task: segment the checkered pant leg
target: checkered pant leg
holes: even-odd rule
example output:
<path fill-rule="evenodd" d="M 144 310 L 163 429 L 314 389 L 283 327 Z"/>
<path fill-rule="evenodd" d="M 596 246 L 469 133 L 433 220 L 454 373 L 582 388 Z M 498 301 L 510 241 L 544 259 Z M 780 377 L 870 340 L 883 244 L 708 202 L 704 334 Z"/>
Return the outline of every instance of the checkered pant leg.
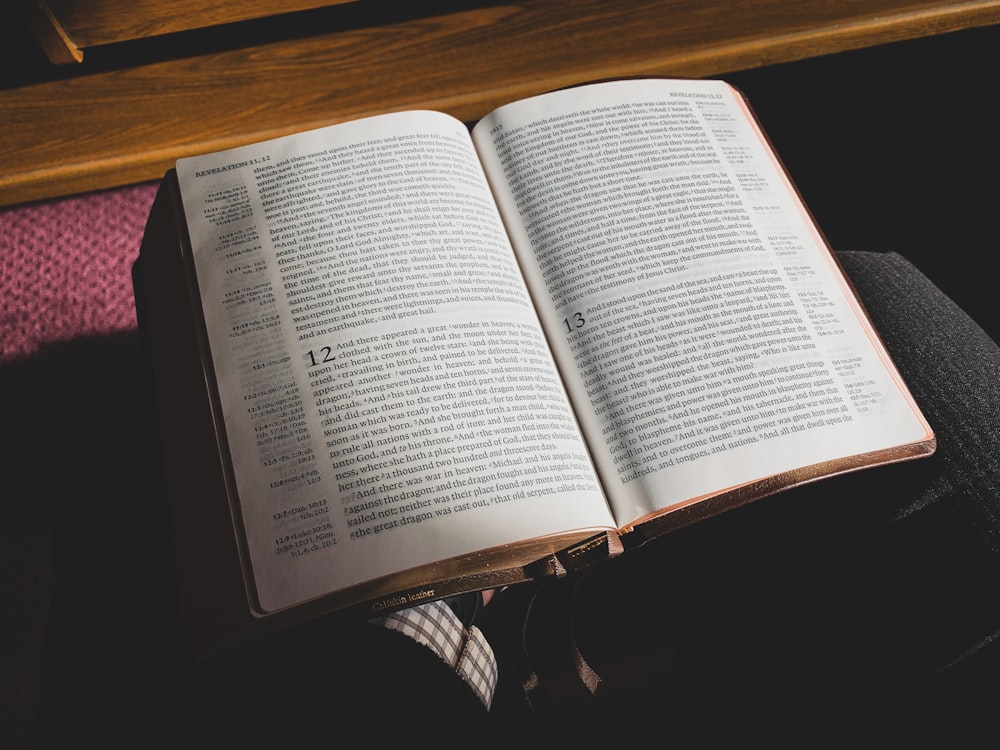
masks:
<path fill-rule="evenodd" d="M 433 601 L 373 619 L 372 623 L 401 632 L 431 649 L 463 678 L 486 707 L 490 708 L 497 680 L 497 663 L 491 647 L 482 632 L 475 626 L 466 629 L 453 610 L 445 602 Z"/>

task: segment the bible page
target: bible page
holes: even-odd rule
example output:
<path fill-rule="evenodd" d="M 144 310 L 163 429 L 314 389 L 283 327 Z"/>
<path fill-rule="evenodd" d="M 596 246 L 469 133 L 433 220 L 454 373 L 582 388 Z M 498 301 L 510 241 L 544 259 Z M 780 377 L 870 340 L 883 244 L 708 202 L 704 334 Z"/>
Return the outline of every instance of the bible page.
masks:
<path fill-rule="evenodd" d="M 380 116 L 177 162 L 178 176 L 246 537 L 261 610 L 274 611 L 356 583 L 453 556 L 576 528 L 610 527 L 613 522 L 465 125 L 440 113 L 417 112 Z"/>
<path fill-rule="evenodd" d="M 653 513 L 800 468 L 932 439 L 932 434 L 883 349 L 740 94 L 722 81 L 621 80 L 562 90 L 502 107 L 478 123 L 473 133 L 544 324 L 619 522 L 624 526 Z"/>

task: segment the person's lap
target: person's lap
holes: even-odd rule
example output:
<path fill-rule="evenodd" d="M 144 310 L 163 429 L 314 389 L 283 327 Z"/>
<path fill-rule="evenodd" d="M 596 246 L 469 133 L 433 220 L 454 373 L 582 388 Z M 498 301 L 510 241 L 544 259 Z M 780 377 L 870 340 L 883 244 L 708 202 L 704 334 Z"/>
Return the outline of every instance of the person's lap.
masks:
<path fill-rule="evenodd" d="M 977 728 L 990 720 L 1000 660 L 994 638 L 1000 630 L 998 427 L 1000 423 L 1000 350 L 979 328 L 900 256 L 847 252 L 840 257 L 897 363 L 939 437 L 938 453 L 931 458 L 863 471 L 795 489 L 685 529 L 579 576 L 550 584 L 516 586 L 498 593 L 480 613 L 480 623 L 500 661 L 500 684 L 489 713 L 456 674 L 414 640 L 372 625 L 339 626 L 319 620 L 244 653 L 192 670 L 171 663 L 173 627 L 146 621 L 124 648 L 112 638 L 93 638 L 106 622 L 64 596 L 47 647 L 45 720 L 53 748 L 66 736 L 136 739 L 154 723 L 190 740 L 231 737 L 236 728 L 250 745 L 309 738 L 337 739 L 349 724 L 377 742 L 444 732 L 450 742 L 531 745 L 570 737 L 580 744 L 646 738 L 654 731 L 663 741 L 792 738 L 799 732 L 848 734 L 871 717 L 896 735 L 934 725 Z M 573 659 L 570 635 L 602 679 L 595 696 L 558 673 Z M 528 704 L 521 681 L 533 671 L 544 678 Z M 142 653 L 123 653 L 133 640 L 142 643 Z M 525 606 L 534 599 L 534 615 L 525 623 Z"/>
<path fill-rule="evenodd" d="M 939 437 L 938 452 L 930 458 L 858 472 L 798 488 L 682 530 L 570 580 L 540 587 L 533 608 L 547 615 L 527 620 L 527 656 L 518 635 L 498 632 L 489 622 L 504 622 L 504 594 L 523 608 L 527 594 L 510 590 L 495 598 L 485 624 L 503 668 L 525 675 L 572 668 L 570 631 L 584 658 L 603 679 L 593 697 L 578 683 L 550 679 L 531 694 L 548 730 L 576 732 L 582 742 L 659 733 L 665 740 L 722 737 L 793 738 L 803 731 L 851 733 L 855 728 L 873 724 L 894 733 L 952 729 L 959 716 L 966 727 L 986 720 L 1000 659 L 993 641 L 1000 631 L 1000 515 L 1000 437 L 1000 348 L 910 263 L 895 254 L 845 253 L 839 256 L 903 375 Z"/>

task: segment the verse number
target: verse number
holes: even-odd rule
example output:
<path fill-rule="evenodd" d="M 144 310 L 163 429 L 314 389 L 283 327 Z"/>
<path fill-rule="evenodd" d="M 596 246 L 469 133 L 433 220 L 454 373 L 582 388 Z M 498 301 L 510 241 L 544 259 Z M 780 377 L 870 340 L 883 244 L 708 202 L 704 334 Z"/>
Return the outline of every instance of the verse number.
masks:
<path fill-rule="evenodd" d="M 582 314 L 578 312 L 571 314 L 571 316 L 563 319 L 563 323 L 568 333 L 583 327 L 586 321 Z"/>
<path fill-rule="evenodd" d="M 316 350 L 311 350 L 307 351 L 305 356 L 308 361 L 308 366 L 312 367 L 331 362 L 335 359 L 332 348 L 328 346 L 324 346 Z"/>

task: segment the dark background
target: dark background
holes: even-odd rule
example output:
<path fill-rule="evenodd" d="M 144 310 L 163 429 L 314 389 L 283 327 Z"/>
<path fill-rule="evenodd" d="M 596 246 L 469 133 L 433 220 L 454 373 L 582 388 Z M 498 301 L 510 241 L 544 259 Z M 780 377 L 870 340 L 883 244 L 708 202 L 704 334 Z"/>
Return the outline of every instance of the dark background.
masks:
<path fill-rule="evenodd" d="M 834 250 L 896 251 L 913 262 L 997 339 L 1000 332 L 993 298 L 1000 152 L 995 77 L 1000 68 L 1000 29 L 993 26 L 722 76 L 743 89 Z"/>

